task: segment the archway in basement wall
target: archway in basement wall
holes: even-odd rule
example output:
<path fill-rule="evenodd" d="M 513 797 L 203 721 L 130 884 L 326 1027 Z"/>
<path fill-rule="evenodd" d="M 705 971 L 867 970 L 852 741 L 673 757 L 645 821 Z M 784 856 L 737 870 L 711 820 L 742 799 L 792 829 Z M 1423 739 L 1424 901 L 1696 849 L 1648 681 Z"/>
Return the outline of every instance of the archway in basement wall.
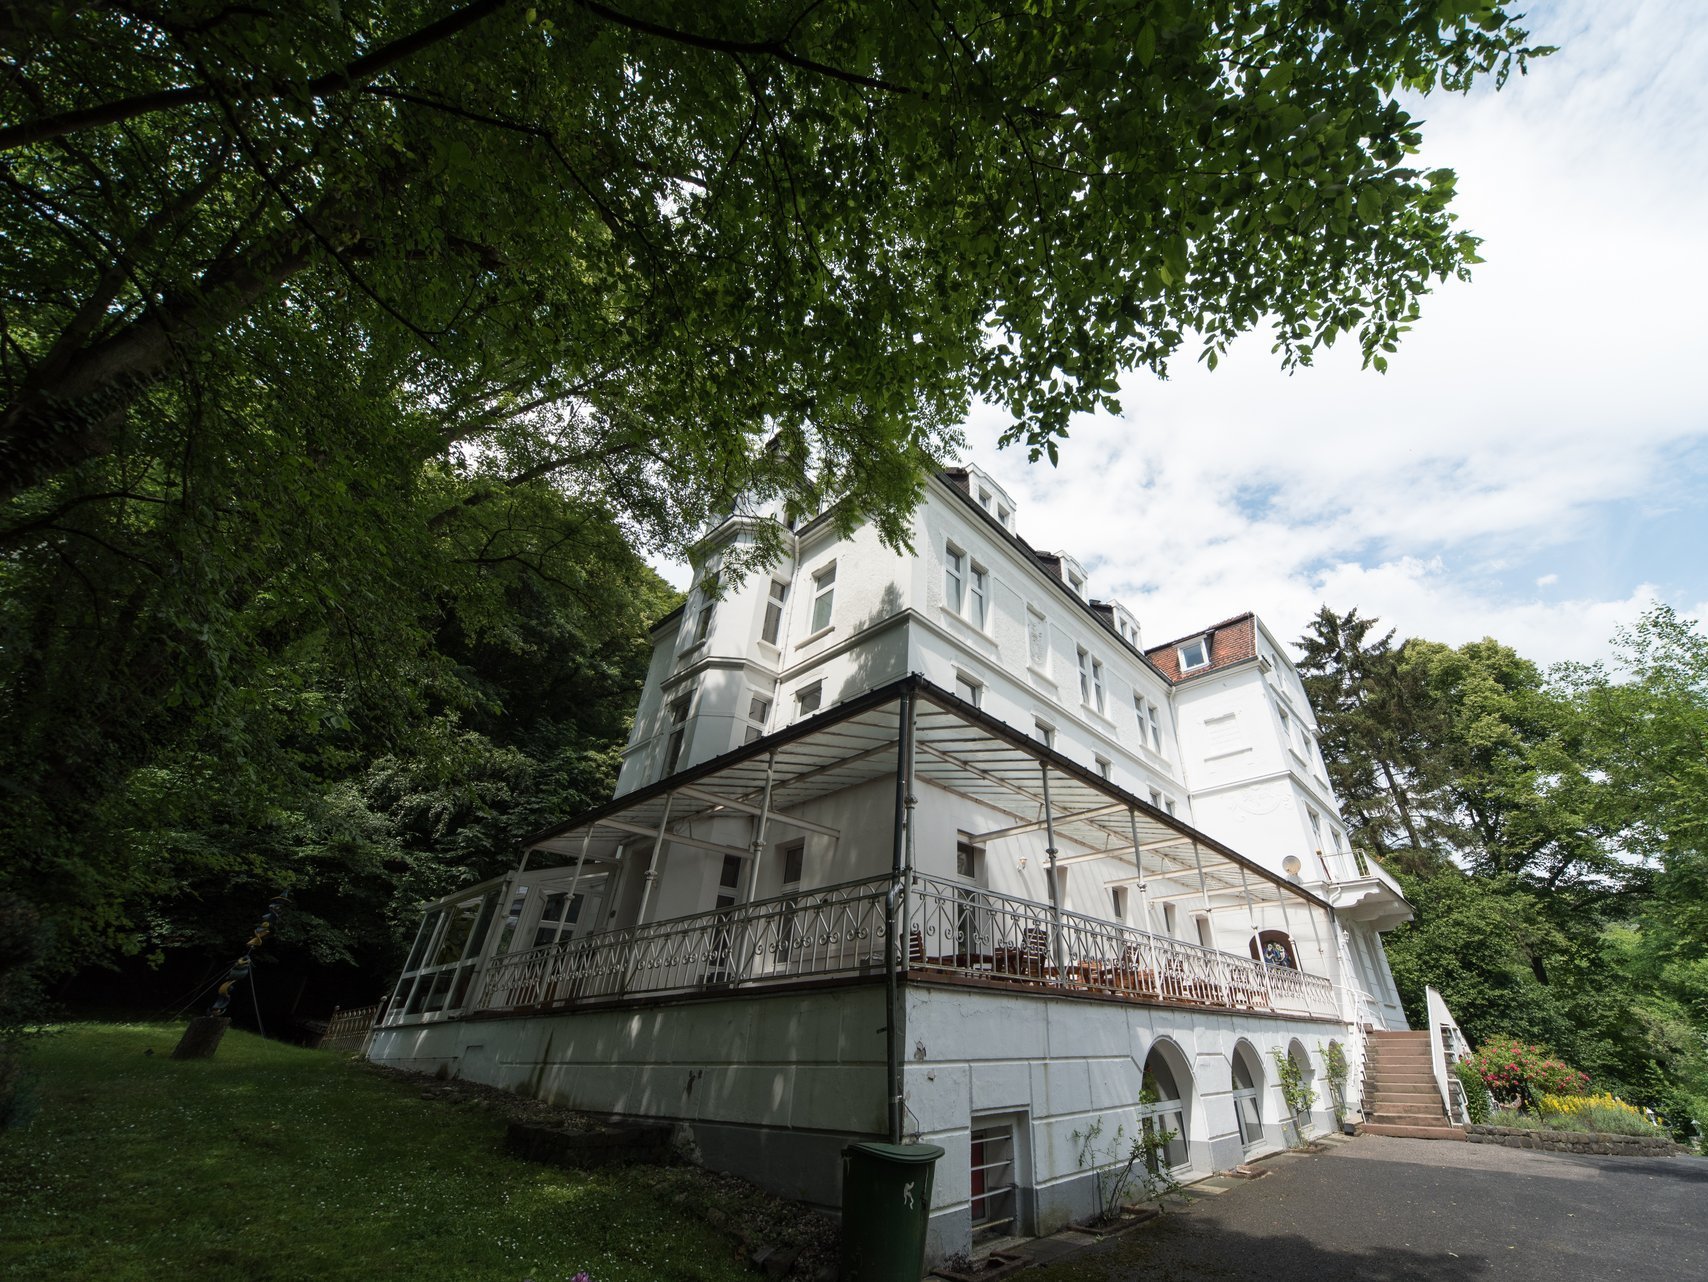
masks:
<path fill-rule="evenodd" d="M 1265 1077 L 1262 1060 L 1250 1042 L 1242 1038 L 1235 1043 L 1231 1059 L 1232 1094 L 1239 1136 L 1245 1153 L 1249 1154 L 1263 1144 L 1262 1099 Z"/>
<path fill-rule="evenodd" d="M 1190 1165 L 1191 1124 L 1195 1098 L 1195 1084 L 1187 1057 L 1170 1038 L 1157 1039 L 1148 1053 L 1143 1068 L 1143 1096 L 1156 1096 L 1153 1102 L 1142 1098 L 1139 1109 L 1140 1127 L 1151 1133 L 1172 1133 L 1163 1151 L 1167 1166 L 1176 1172 Z"/>
<path fill-rule="evenodd" d="M 1320 1096 L 1315 1080 L 1315 1070 L 1307 1050 L 1297 1037 L 1290 1041 L 1287 1051 L 1287 1057 L 1298 1070 L 1302 1085 L 1315 1094 Z M 1291 1119 L 1297 1137 L 1303 1141 L 1311 1122 L 1309 1105 L 1304 1114 L 1294 1113 Z"/>

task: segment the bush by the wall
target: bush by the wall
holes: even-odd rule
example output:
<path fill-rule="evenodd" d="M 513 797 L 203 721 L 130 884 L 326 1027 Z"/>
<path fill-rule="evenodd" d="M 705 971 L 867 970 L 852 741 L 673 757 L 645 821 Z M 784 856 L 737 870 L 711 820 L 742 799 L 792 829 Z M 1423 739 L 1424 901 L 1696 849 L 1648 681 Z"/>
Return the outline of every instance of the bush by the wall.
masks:
<path fill-rule="evenodd" d="M 1584 1094 L 1589 1082 L 1588 1076 L 1554 1057 L 1544 1047 L 1524 1043 L 1508 1035 L 1498 1034 L 1486 1038 L 1469 1060 L 1497 1101 L 1510 1102 L 1525 1110 L 1534 1109 L 1537 1094 L 1563 1096 Z"/>
<path fill-rule="evenodd" d="M 1468 1118 L 1472 1125 L 1487 1125 L 1493 1105 L 1488 1088 L 1477 1068 L 1469 1061 L 1462 1060 L 1454 1063 L 1453 1068 L 1463 1090 Z"/>

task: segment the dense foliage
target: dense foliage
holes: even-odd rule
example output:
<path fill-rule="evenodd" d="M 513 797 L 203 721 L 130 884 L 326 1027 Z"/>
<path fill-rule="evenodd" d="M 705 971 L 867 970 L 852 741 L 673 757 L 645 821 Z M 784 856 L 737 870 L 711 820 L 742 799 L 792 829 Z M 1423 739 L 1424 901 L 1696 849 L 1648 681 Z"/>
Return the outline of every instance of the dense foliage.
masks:
<path fill-rule="evenodd" d="M 1615 638 L 1616 660 L 1606 665 L 1565 665 L 1547 672 L 1490 638 L 1455 648 L 1415 638 L 1398 645 L 1356 613 L 1323 610 L 1303 640 L 1303 669 L 1322 723 L 1324 753 L 1358 848 L 1392 866 L 1417 910 L 1416 919 L 1387 937 L 1394 976 L 1414 1022 L 1422 1020 L 1426 984 L 1438 988 L 1472 1041 L 1492 1045 L 1497 1035 L 1547 1046 L 1597 1084 L 1657 1109 L 1684 1134 L 1692 1117 L 1708 1122 L 1708 697 L 1708 639 L 1696 624 L 1659 605 Z"/>
<path fill-rule="evenodd" d="M 51 927 L 50 966 L 231 945 L 271 893 L 297 891 L 287 944 L 328 962 L 385 954 L 401 903 L 508 862 L 517 833 L 606 793 L 643 657 L 642 627 L 667 601 L 631 550 L 679 549 L 731 506 L 872 521 L 891 542 L 975 394 L 1013 413 L 1012 439 L 1052 459 L 1071 413 L 1113 405 L 1117 373 L 1194 351 L 1212 365 L 1234 335 L 1272 322 L 1286 363 L 1350 334 L 1379 369 L 1434 281 L 1468 272 L 1478 242 L 1453 223 L 1453 172 L 1413 168 L 1420 124 L 1396 97 L 1500 80 L 1534 53 L 1503 8 L 1478 1 L 1325 7 L 1310 0 L 990 5 L 794 0 L 736 4 L 361 0 L 329 4 L 55 0 L 0 12 L 0 725 L 0 890 L 33 904 Z M 775 548 L 781 524 L 761 521 L 752 557 Z"/>

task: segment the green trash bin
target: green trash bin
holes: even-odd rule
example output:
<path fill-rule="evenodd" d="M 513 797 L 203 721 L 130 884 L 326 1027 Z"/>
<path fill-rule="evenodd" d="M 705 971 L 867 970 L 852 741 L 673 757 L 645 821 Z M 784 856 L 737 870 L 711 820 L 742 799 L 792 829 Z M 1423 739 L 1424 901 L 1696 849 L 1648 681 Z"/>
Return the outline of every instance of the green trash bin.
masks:
<path fill-rule="evenodd" d="M 923 1271 L 923 1258 L 935 1163 L 945 1152 L 936 1145 L 861 1142 L 843 1149 L 842 1282 L 919 1282 Z"/>

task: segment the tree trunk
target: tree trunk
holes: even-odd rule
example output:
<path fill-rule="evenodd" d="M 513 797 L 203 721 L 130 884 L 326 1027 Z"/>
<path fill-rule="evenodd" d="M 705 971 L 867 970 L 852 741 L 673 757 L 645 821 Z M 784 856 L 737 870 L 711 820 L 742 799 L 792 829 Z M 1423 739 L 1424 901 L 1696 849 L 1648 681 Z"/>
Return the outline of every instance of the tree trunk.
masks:
<path fill-rule="evenodd" d="M 191 1020 L 170 1058 L 177 1060 L 208 1059 L 213 1057 L 230 1023 L 229 1018 L 222 1016 L 198 1016 Z"/>

